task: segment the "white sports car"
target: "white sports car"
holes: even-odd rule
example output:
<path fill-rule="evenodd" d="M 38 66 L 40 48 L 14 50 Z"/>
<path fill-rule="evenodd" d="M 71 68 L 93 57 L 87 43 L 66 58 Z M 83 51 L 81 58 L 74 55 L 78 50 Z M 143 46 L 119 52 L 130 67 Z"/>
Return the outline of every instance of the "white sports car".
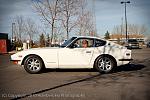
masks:
<path fill-rule="evenodd" d="M 11 56 L 11 60 L 15 63 L 20 65 L 24 65 L 24 69 L 29 73 L 37 73 L 41 72 L 44 68 L 52 68 L 56 69 L 57 68 L 62 69 L 66 68 L 64 69 L 87 68 L 95 68 L 100 72 L 107 73 L 113 70 L 114 67 L 122 65 L 127 64 L 132 60 L 131 57 L 131 50 L 129 50 L 125 47 L 119 45 L 109 41 L 95 37 L 84 36 L 81 36 L 77 37 L 73 37 L 71 38 L 65 42 L 59 47 L 58 47 L 37 48 L 25 50 L 12 55 Z"/>

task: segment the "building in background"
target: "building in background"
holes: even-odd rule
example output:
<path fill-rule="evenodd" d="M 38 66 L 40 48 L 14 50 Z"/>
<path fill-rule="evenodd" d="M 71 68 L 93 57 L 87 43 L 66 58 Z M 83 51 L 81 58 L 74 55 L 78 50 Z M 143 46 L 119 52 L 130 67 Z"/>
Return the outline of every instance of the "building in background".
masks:
<path fill-rule="evenodd" d="M 7 53 L 9 50 L 10 45 L 10 41 L 8 39 L 8 34 L 6 33 L 0 33 L 0 54 Z"/>
<path fill-rule="evenodd" d="M 110 34 L 110 39 L 108 40 L 115 42 L 116 43 L 123 44 L 126 40 L 126 35 L 124 34 Z M 128 34 L 128 39 L 137 39 L 141 46 L 142 45 L 143 45 L 145 41 L 146 38 L 145 38 L 144 34 Z"/>

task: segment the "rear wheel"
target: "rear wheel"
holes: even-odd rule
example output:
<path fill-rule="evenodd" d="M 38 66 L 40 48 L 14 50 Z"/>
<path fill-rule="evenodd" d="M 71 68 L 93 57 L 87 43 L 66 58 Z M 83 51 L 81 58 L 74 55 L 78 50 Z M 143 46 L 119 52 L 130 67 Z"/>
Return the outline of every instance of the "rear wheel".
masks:
<path fill-rule="evenodd" d="M 112 71 L 115 65 L 115 63 L 113 59 L 111 57 L 107 56 L 100 56 L 96 61 L 96 62 L 95 66 L 97 70 L 101 73 L 108 73 Z"/>
<path fill-rule="evenodd" d="M 43 64 L 42 59 L 36 56 L 32 55 L 33 56 L 28 56 L 25 61 L 24 64 L 24 68 L 28 73 L 33 74 L 40 73 L 41 72 L 43 68 Z"/>

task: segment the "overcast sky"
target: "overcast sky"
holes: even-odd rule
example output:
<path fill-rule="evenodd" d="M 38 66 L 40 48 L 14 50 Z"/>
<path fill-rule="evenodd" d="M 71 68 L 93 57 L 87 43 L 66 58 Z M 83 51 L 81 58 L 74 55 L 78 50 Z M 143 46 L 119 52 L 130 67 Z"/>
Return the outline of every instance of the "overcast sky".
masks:
<path fill-rule="evenodd" d="M 124 0 L 95 0 L 95 11 L 96 21 L 97 33 L 100 35 L 104 35 L 104 32 L 105 34 L 107 30 L 111 33 L 115 25 L 120 25 L 122 22 L 122 17 L 124 20 L 124 5 L 120 4 L 121 1 L 126 1 Z M 31 0 L 0 0 L 0 33 L 9 33 L 11 37 L 11 27 L 13 18 L 17 15 L 23 15 L 23 16 L 32 18 L 35 21 L 40 25 L 41 23 L 38 16 L 34 11 L 32 7 L 32 3 Z M 128 23 L 132 24 L 145 25 L 149 30 L 149 32 L 146 32 L 150 34 L 150 0 L 130 0 L 131 4 L 127 4 L 127 9 Z M 89 4 L 90 2 L 91 4 L 91 0 L 87 0 Z"/>

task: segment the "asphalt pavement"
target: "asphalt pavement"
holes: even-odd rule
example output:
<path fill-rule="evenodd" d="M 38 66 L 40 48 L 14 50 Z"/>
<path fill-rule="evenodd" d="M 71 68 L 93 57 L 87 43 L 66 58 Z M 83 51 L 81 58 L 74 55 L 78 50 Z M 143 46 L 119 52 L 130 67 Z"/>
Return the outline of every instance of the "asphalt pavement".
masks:
<path fill-rule="evenodd" d="M 130 65 L 128 65 L 120 66 L 116 68 L 115 72 L 108 74 L 100 74 L 96 70 L 92 69 L 84 69 L 76 70 L 78 69 L 62 70 L 58 69 L 56 70 L 48 69 L 44 72 L 40 74 L 29 74 L 24 70 L 22 66 L 16 65 L 15 65 L 9 61 L 10 59 L 10 54 L 8 54 L 0 55 L 0 100 L 4 99 L 21 99 L 25 100 L 29 99 L 34 100 L 48 100 L 46 99 L 55 100 L 110 100 L 150 100 L 150 48 L 145 48 L 141 49 L 136 49 L 132 50 L 132 56 L 134 60 L 132 61 Z"/>

